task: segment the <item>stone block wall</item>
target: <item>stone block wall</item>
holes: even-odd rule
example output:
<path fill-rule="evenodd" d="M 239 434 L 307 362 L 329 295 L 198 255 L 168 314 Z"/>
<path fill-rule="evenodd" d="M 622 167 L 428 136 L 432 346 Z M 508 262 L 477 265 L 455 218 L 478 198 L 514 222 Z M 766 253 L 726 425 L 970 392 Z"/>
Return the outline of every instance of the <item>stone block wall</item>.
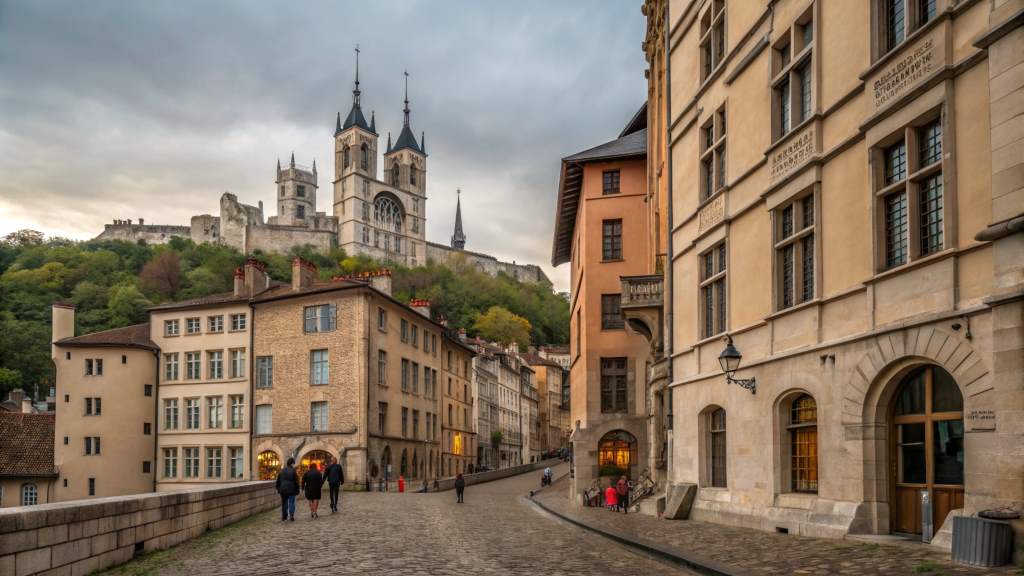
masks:
<path fill-rule="evenodd" d="M 2 509 L 0 513 L 0 574 L 14 576 L 41 574 L 85 574 L 126 562 L 137 554 L 170 547 L 214 529 L 222 527 L 252 515 L 278 506 L 280 501 L 272 482 L 247 482 L 224 487 L 203 488 L 171 493 L 134 495 Z"/>

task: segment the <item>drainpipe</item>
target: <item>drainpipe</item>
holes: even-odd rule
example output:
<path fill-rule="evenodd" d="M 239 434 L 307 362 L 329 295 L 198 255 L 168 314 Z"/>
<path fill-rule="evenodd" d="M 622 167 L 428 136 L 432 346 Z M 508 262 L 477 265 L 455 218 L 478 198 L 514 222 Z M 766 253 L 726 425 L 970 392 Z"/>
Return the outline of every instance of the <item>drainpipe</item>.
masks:
<path fill-rule="evenodd" d="M 249 482 L 254 480 L 253 470 L 254 454 L 252 453 L 254 449 L 254 426 L 255 418 L 254 409 L 255 403 L 254 394 L 255 372 L 254 374 L 255 362 L 254 335 L 256 326 L 255 319 L 255 302 L 253 298 L 249 298 L 249 304 L 250 314 L 249 329 L 250 334 L 249 343 L 249 386 L 250 386 L 248 419 L 249 425 L 249 453 L 246 457 Z"/>
<path fill-rule="evenodd" d="M 157 492 L 157 481 L 160 462 L 158 458 L 159 454 L 159 399 L 160 395 L 159 391 L 160 371 L 160 349 L 152 351 L 155 358 L 155 377 L 153 387 L 153 393 L 154 417 L 152 425 L 153 427 L 153 464 L 151 469 L 152 477 L 153 492 Z"/>
<path fill-rule="evenodd" d="M 673 360 L 674 340 L 673 336 L 674 318 L 672 291 L 674 287 L 673 278 L 673 178 L 671 114 L 672 114 L 670 48 L 672 26 L 670 20 L 669 2 L 665 2 L 664 26 L 665 36 L 663 48 L 664 54 L 666 106 L 665 114 L 667 177 L 667 219 L 666 262 L 663 295 L 665 299 L 666 323 L 664 338 L 664 352 L 667 356 L 666 372 L 668 391 L 667 430 L 667 478 L 671 484 L 674 443 L 673 438 L 674 421 L 673 406 Z"/>

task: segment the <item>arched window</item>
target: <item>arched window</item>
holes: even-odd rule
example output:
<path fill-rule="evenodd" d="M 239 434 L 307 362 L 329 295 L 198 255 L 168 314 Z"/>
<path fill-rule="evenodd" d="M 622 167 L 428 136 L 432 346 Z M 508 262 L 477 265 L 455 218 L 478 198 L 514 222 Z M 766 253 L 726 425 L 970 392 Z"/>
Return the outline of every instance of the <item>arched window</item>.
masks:
<path fill-rule="evenodd" d="M 360 166 L 362 170 L 368 170 L 368 148 L 366 143 L 362 143 L 360 149 Z"/>
<path fill-rule="evenodd" d="M 727 488 L 727 454 L 726 431 L 726 411 L 722 408 L 716 408 L 707 415 L 708 421 L 708 435 L 707 439 L 708 451 L 708 466 L 710 487 Z"/>
<path fill-rule="evenodd" d="M 817 408 L 815 399 L 807 394 L 801 394 L 792 401 L 789 412 L 789 422 L 787 426 L 788 443 L 790 454 L 790 478 L 791 490 L 796 492 L 818 493 L 818 459 Z"/>
<path fill-rule="evenodd" d="M 624 474 L 629 474 L 631 466 L 637 463 L 637 442 L 635 436 L 623 430 L 617 430 L 605 434 L 598 443 L 599 468 L 601 476 L 618 476 Z"/>
<path fill-rule="evenodd" d="M 391 185 L 396 186 L 400 185 L 400 168 L 398 164 L 399 163 L 395 163 L 392 168 L 391 173 Z"/>
<path fill-rule="evenodd" d="M 277 474 L 281 468 L 281 461 L 279 456 L 274 450 L 267 450 L 259 453 L 257 457 L 259 479 L 264 480 L 268 480 L 275 479 Z"/>
<path fill-rule="evenodd" d="M 21 506 L 28 506 L 38 504 L 38 490 L 36 484 L 32 483 L 26 483 L 21 486 Z"/>
<path fill-rule="evenodd" d="M 410 166 L 409 175 L 410 173 L 409 179 L 411 185 L 415 186 L 417 183 L 417 176 L 416 178 L 417 168 L 414 166 Z"/>
<path fill-rule="evenodd" d="M 332 457 L 330 453 L 322 450 L 313 450 L 308 452 L 301 458 L 296 467 L 297 474 L 300 479 L 311 466 L 312 464 L 316 464 L 319 471 L 323 472 L 327 463 Z"/>
<path fill-rule="evenodd" d="M 404 216 L 404 212 L 400 204 L 393 196 L 389 195 L 381 194 L 374 201 L 374 220 L 377 227 L 388 230 L 393 230 L 401 233 Z"/>
<path fill-rule="evenodd" d="M 350 150 L 348 146 L 346 146 L 343 151 L 343 167 L 348 168 L 351 162 L 350 154 Z"/>

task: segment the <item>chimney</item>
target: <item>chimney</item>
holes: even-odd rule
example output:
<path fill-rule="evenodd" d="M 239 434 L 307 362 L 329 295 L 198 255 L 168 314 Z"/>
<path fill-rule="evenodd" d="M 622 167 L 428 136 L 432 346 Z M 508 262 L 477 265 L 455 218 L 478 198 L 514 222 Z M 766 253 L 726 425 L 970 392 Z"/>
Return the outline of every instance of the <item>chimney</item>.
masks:
<path fill-rule="evenodd" d="M 365 272 L 331 277 L 331 281 L 345 281 L 368 284 L 379 291 L 389 296 L 392 296 L 391 269 L 383 268 L 373 272 Z"/>
<path fill-rule="evenodd" d="M 245 279 L 245 274 L 242 267 L 236 267 L 234 274 L 233 294 L 237 297 L 244 295 Z"/>
<path fill-rule="evenodd" d="M 59 302 L 52 305 L 52 338 L 51 343 L 54 343 L 65 338 L 75 337 L 75 306 Z M 58 353 L 56 345 L 51 345 L 51 355 L 53 359 L 57 359 Z"/>
<path fill-rule="evenodd" d="M 33 400 L 28 397 L 24 397 L 21 402 L 21 412 L 27 414 L 31 414 L 36 412 L 33 404 Z"/>
<path fill-rule="evenodd" d="M 252 297 L 266 290 L 269 286 L 269 277 L 266 272 L 266 267 L 264 263 L 254 258 L 248 258 L 244 265 L 244 296 Z"/>
<path fill-rule="evenodd" d="M 291 273 L 291 287 L 293 291 L 301 290 L 310 287 L 315 281 L 317 277 L 317 269 L 316 265 L 299 257 L 295 257 L 292 262 Z"/>
<path fill-rule="evenodd" d="M 15 388 L 9 392 L 8 402 L 20 406 L 25 398 L 25 393 L 23 389 L 19 388 Z"/>
<path fill-rule="evenodd" d="M 429 319 L 431 317 L 430 310 L 431 304 L 429 300 L 414 298 L 410 300 L 409 305 L 412 309 Z"/>
<path fill-rule="evenodd" d="M 458 331 L 458 338 L 460 342 L 465 343 L 467 338 L 467 334 L 465 329 L 461 327 Z"/>

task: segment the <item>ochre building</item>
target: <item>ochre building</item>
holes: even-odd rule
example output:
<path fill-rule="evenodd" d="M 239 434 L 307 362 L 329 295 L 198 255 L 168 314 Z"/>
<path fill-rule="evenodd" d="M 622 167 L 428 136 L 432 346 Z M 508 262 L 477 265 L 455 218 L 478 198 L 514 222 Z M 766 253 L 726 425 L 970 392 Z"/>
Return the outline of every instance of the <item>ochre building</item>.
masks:
<path fill-rule="evenodd" d="M 671 262 L 673 442 L 670 482 L 697 485 L 691 518 L 808 535 L 920 534 L 928 522 L 934 530 L 933 544 L 949 548 L 953 516 L 1024 503 L 1024 463 L 1017 457 L 1024 442 L 1024 237 L 1024 108 L 1024 23 L 1020 1 L 884 0 L 849 2 L 794 0 L 760 2 L 675 0 L 668 3 L 668 51 Z M 727 382 L 719 361 L 729 338 L 742 358 L 734 379 L 756 379 L 745 387 Z M 931 503 L 931 517 L 923 518 L 922 500 Z"/>

